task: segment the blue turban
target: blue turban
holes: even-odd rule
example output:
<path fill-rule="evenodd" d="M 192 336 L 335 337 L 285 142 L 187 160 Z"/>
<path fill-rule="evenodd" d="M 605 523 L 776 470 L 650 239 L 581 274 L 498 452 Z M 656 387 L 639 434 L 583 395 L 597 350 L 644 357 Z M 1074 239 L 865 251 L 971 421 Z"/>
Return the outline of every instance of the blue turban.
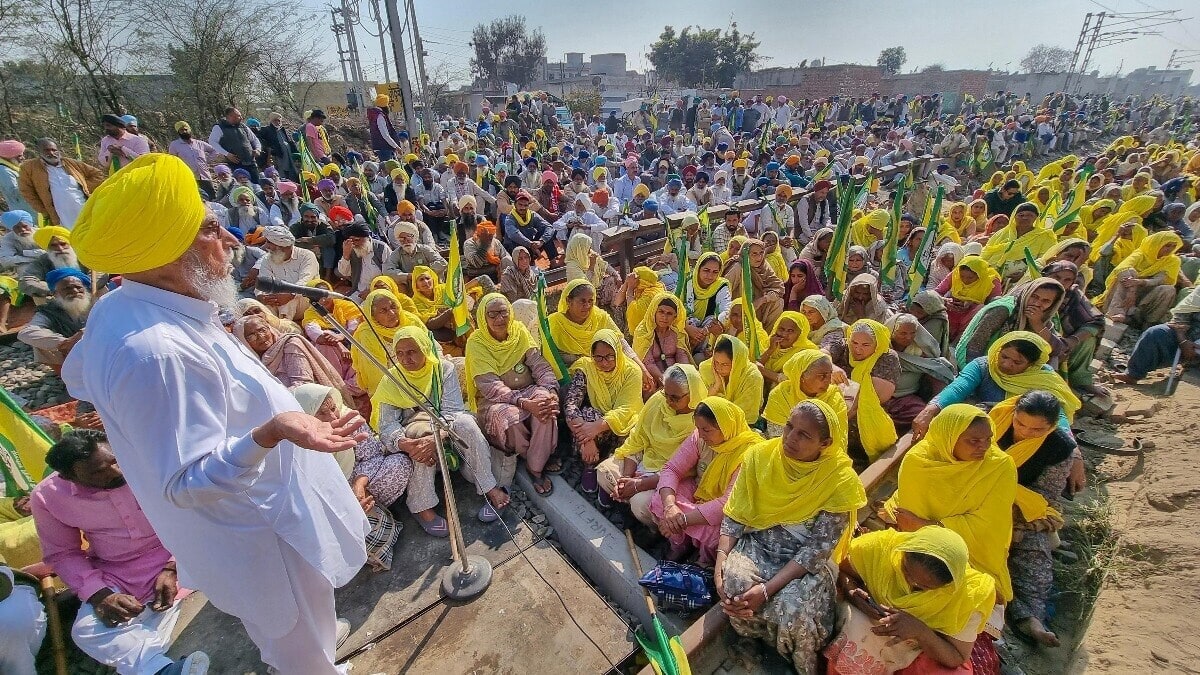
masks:
<path fill-rule="evenodd" d="M 0 222 L 11 231 L 19 222 L 26 222 L 32 225 L 34 222 L 32 215 L 28 212 L 23 210 L 13 210 L 4 213 L 0 218 Z"/>
<path fill-rule="evenodd" d="M 128 115 L 121 116 L 122 123 L 123 121 L 126 126 L 138 126 L 138 120 L 135 116 L 126 114 Z"/>
<path fill-rule="evenodd" d="M 667 189 L 673 188 L 678 189 L 682 188 L 683 184 L 682 180 L 676 178 L 668 181 L 666 185 Z"/>
<path fill-rule="evenodd" d="M 597 133 L 600 134 L 605 133 L 606 129 L 603 125 L 598 125 L 597 129 Z"/>
<path fill-rule="evenodd" d="M 475 164 L 480 166 L 484 166 L 488 164 L 488 159 L 485 155 L 477 154 L 474 159 Z"/>
<path fill-rule="evenodd" d="M 643 209 L 651 211 L 658 211 L 658 206 L 657 202 L 653 199 L 648 199 L 643 202 Z"/>
<path fill-rule="evenodd" d="M 400 139 L 405 139 L 409 138 L 409 133 L 406 131 L 399 131 L 396 136 Z"/>
<path fill-rule="evenodd" d="M 259 120 L 253 117 L 245 119 L 246 125 L 250 128 L 260 128 L 261 124 Z"/>
<path fill-rule="evenodd" d="M 496 164 L 494 171 L 498 173 L 500 172 L 509 173 L 510 171 L 509 164 L 501 162 Z"/>
<path fill-rule="evenodd" d="M 770 179 L 763 177 L 759 177 L 756 182 L 756 186 L 759 187 L 767 185 L 770 183 Z"/>
<path fill-rule="evenodd" d="M 242 176 L 248 179 L 250 178 L 250 174 L 247 170 L 242 168 L 238 168 L 232 172 L 232 176 L 235 178 Z"/>
<path fill-rule="evenodd" d="M 568 155 L 573 154 L 574 150 L 572 146 L 568 144 L 569 145 L 565 145 L 562 149 L 562 153 Z"/>
<path fill-rule="evenodd" d="M 593 163 L 597 166 L 605 166 L 607 162 L 607 157 L 603 155 L 597 155 Z"/>
<path fill-rule="evenodd" d="M 582 159 L 586 159 L 590 157 L 590 153 L 586 150 L 581 150 L 578 154 L 579 159 L 584 160 Z"/>
<path fill-rule="evenodd" d="M 230 226 L 226 227 L 227 231 L 235 237 L 239 242 L 244 243 L 245 239 L 244 233 L 241 229 L 237 227 Z"/>
<path fill-rule="evenodd" d="M 90 277 L 79 269 L 72 267 L 52 269 L 46 275 L 45 281 L 52 291 L 60 281 L 69 277 L 74 277 L 78 279 L 83 283 L 85 287 L 90 287 L 91 281 Z"/>
<path fill-rule="evenodd" d="M 780 169 L 780 163 L 773 161 L 767 163 L 766 168 L 768 172 L 772 171 L 776 171 Z"/>

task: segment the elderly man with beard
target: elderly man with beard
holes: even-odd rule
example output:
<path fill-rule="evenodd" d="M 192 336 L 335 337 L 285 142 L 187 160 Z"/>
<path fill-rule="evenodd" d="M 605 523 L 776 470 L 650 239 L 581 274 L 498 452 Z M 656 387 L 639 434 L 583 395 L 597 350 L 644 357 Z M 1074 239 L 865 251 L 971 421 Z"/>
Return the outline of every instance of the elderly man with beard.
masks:
<path fill-rule="evenodd" d="M 417 242 L 418 234 L 416 224 L 401 220 L 397 225 L 394 233 L 398 246 L 386 260 L 384 266 L 384 273 L 390 276 L 400 284 L 407 286 L 410 284 L 410 275 L 415 267 L 423 265 L 433 269 L 440 279 L 443 279 L 448 267 L 448 263 L 433 246 Z"/>
<path fill-rule="evenodd" d="M 384 273 L 385 264 L 394 252 L 386 242 L 371 237 L 370 232 L 366 225 L 361 223 L 351 223 L 342 232 L 345 238 L 341 245 L 341 256 L 338 261 L 336 271 L 338 276 L 349 281 L 353 290 L 351 298 L 361 302 L 371 290 L 370 285 L 371 281 Z"/>
<path fill-rule="evenodd" d="M 426 246 L 437 248 L 436 240 L 428 225 L 417 219 L 418 213 L 415 205 L 407 200 L 402 200 L 396 207 L 396 218 L 390 220 L 385 225 L 383 234 L 393 248 L 397 248 L 399 243 L 396 239 L 397 228 L 403 223 L 409 223 L 416 227 L 418 234 L 417 243 Z"/>
<path fill-rule="evenodd" d="M 41 256 L 43 252 L 33 238 L 34 225 L 32 214 L 22 210 L 12 210 L 4 213 L 0 218 L 0 223 L 9 231 L 0 240 L 0 273 L 20 274 L 23 268 Z"/>
<path fill-rule="evenodd" d="M 301 216 L 300 211 L 299 186 L 295 183 L 288 181 L 281 181 L 278 186 L 279 197 L 269 208 L 270 215 L 273 220 L 278 219 L 289 228 L 299 222 Z"/>
<path fill-rule="evenodd" d="M 36 244 L 46 252 L 27 265 L 19 277 L 19 290 L 40 305 L 53 295 L 53 289 L 44 281 L 51 270 L 66 268 L 78 269 L 89 275 L 90 271 L 80 263 L 70 243 L 71 233 L 63 227 L 48 226 L 34 230 L 33 237 Z M 106 284 L 106 278 L 102 276 L 98 280 L 98 285 Z"/>
<path fill-rule="evenodd" d="M 344 200 L 345 205 L 355 216 L 361 216 L 365 220 L 369 220 L 370 212 L 374 214 L 377 221 L 386 213 L 385 207 L 381 199 L 368 189 L 364 189 L 364 184 L 359 178 L 351 177 L 346 179 L 344 183 L 347 190 Z"/>
<path fill-rule="evenodd" d="M 465 240 L 462 261 L 464 278 L 471 279 L 485 275 L 498 283 L 501 275 L 506 267 L 514 264 L 510 255 L 497 236 L 497 227 L 493 222 L 484 220 L 475 225 L 473 236 Z"/>
<path fill-rule="evenodd" d="M 226 209 L 226 221 L 225 226 L 239 228 L 244 232 L 251 231 L 260 226 L 264 227 L 271 224 L 269 212 L 261 206 L 251 188 L 239 185 L 232 190 L 230 194 L 231 206 Z"/>
<path fill-rule="evenodd" d="M 339 632 L 332 590 L 350 581 L 366 561 L 364 541 L 371 527 L 331 453 L 353 448 L 365 437 L 362 418 L 352 411 L 327 423 L 304 413 L 294 396 L 265 370 L 261 362 L 222 327 L 217 312 L 237 300 L 229 263 L 237 240 L 207 213 L 185 164 L 167 154 L 144 155 L 108 180 L 83 212 L 75 235 L 82 259 L 93 267 L 123 276 L 122 288 L 102 299 L 90 317 L 89 329 L 64 364 L 63 377 L 72 396 L 94 403 L 126 480 L 151 526 L 178 564 L 179 583 L 203 592 L 215 607 L 241 619 L 265 662 L 281 674 L 336 675 L 349 669 L 333 665 Z M 282 265 L 301 257 L 301 249 L 291 250 L 289 231 L 271 226 L 267 232 L 275 253 L 283 251 Z M 171 223 L 149 238 L 145 232 L 162 223 Z M 316 259 L 309 254 L 309 269 L 315 272 Z"/>
<path fill-rule="evenodd" d="M 266 240 L 262 247 L 267 254 L 260 259 L 257 265 L 259 278 L 274 279 L 293 284 L 304 285 L 320 276 L 320 268 L 316 255 L 311 251 L 296 245 L 296 237 L 286 228 L 275 224 L 265 228 L 263 233 Z M 269 307 L 280 317 L 295 320 L 300 319 L 308 303 L 304 298 L 288 293 L 257 293 L 257 299 Z"/>
<path fill-rule="evenodd" d="M 232 269 L 231 274 L 239 290 L 239 298 L 255 298 L 254 285 L 258 277 L 258 263 L 266 254 L 261 248 L 246 244 L 244 232 L 238 228 L 225 227 L 238 241 L 238 246 L 233 250 Z"/>
<path fill-rule="evenodd" d="M 311 203 L 305 203 L 300 206 L 300 220 L 289 228 L 292 234 L 296 239 L 296 245 L 308 249 L 317 256 L 323 276 L 327 281 L 336 263 L 336 234 L 328 222 L 326 216 L 319 207 Z"/>
<path fill-rule="evenodd" d="M 53 298 L 39 307 L 30 321 L 18 333 L 18 339 L 33 348 L 35 362 L 52 366 L 57 371 L 71 350 L 82 337 L 84 325 L 92 304 L 89 276 L 74 268 L 53 269 L 47 276 L 46 281 L 54 290 Z"/>
<path fill-rule="evenodd" d="M 89 195 L 106 178 L 106 173 L 86 163 L 63 157 L 55 140 L 43 137 L 36 142 L 38 157 L 23 162 L 20 166 L 18 185 L 21 195 L 36 212 L 44 215 L 52 225 L 60 225 L 70 230 Z"/>

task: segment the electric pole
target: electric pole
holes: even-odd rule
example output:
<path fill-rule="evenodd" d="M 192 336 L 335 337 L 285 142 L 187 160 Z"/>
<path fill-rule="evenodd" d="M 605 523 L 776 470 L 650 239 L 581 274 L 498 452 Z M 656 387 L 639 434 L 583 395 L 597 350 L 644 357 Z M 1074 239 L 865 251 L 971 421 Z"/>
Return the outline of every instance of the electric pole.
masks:
<path fill-rule="evenodd" d="M 384 73 L 384 82 L 391 82 L 388 53 L 386 45 L 387 35 L 384 29 L 383 20 L 379 5 L 379 0 L 371 0 L 372 11 L 376 22 L 379 40 L 381 55 L 381 61 Z"/>
<path fill-rule="evenodd" d="M 435 129 L 432 107 L 433 103 L 431 99 L 425 68 L 423 43 L 420 36 L 413 0 L 406 0 L 407 9 L 412 27 L 412 39 L 414 43 L 414 51 L 419 80 L 419 86 L 422 93 L 422 105 L 421 118 L 425 131 L 432 136 Z"/>
<path fill-rule="evenodd" d="M 384 0 L 390 36 L 392 44 L 398 80 L 401 89 L 402 107 L 405 125 L 413 143 L 418 143 L 419 135 L 417 120 L 414 113 L 412 89 L 405 57 L 405 53 L 399 9 L 397 5 L 398 0 Z"/>
<path fill-rule="evenodd" d="M 1156 11 L 1124 13 L 1101 12 L 1097 14 L 1087 14 L 1077 43 L 1067 81 L 1067 89 L 1079 93 L 1082 87 L 1083 78 L 1091 63 L 1092 54 L 1096 49 L 1137 39 L 1138 37 L 1161 35 L 1161 31 L 1149 30 L 1161 26 L 1182 21 L 1177 15 L 1180 10 Z M 1095 25 L 1088 26 L 1094 16 L 1096 20 Z M 1083 55 L 1080 61 L 1081 51 Z"/>
<path fill-rule="evenodd" d="M 332 22 L 331 29 L 335 36 L 340 65 L 343 77 L 343 81 L 347 94 L 347 101 L 349 104 L 351 88 L 347 67 L 346 52 L 343 48 L 342 39 L 342 35 L 344 31 L 344 26 L 339 20 L 339 13 L 337 9 L 330 8 Z"/>

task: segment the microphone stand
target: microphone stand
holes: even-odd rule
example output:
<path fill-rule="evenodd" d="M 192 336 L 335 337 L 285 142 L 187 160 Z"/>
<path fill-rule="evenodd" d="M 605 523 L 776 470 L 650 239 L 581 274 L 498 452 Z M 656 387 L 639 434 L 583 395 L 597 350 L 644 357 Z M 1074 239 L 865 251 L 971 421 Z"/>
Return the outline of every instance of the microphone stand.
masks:
<path fill-rule="evenodd" d="M 450 474 L 444 458 L 443 434 L 465 447 L 467 443 L 452 430 L 451 424 L 428 404 L 425 394 L 406 381 L 392 373 L 390 367 L 381 362 L 368 350 L 315 298 L 308 297 L 310 304 L 317 313 L 324 318 L 374 365 L 379 368 L 387 379 L 413 396 L 414 407 L 429 416 L 432 425 L 436 427 L 434 434 L 436 460 L 443 483 L 446 506 L 446 518 L 450 534 L 452 558 L 459 563 L 446 566 L 441 573 L 441 585 L 443 593 L 448 597 L 459 600 L 469 599 L 482 593 L 490 584 L 493 570 L 489 561 L 481 556 L 467 554 Z M 427 358 L 436 358 L 435 354 Z"/>

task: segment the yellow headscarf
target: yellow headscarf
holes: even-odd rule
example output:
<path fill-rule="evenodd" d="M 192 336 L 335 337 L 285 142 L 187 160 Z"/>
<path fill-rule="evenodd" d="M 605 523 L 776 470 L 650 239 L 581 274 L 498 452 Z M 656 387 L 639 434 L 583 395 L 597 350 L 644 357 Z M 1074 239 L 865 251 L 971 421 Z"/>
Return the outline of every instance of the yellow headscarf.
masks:
<path fill-rule="evenodd" d="M 996 584 L 993 578 L 971 567 L 967 542 L 954 531 L 946 527 L 928 526 L 914 532 L 887 530 L 868 533 L 854 539 L 849 545 L 849 560 L 863 581 L 871 597 L 881 604 L 909 613 L 931 629 L 946 636 L 958 635 L 970 627 L 974 634 L 981 632 L 994 607 L 996 598 Z M 951 574 L 952 582 L 936 589 L 922 590 L 913 588 L 904 576 L 902 564 L 904 552 L 920 553 L 932 556 L 943 562 Z M 972 627 L 967 624 L 976 615 L 978 624 Z"/>
<path fill-rule="evenodd" d="M 1118 210 L 1105 218 L 1099 223 L 1093 240 L 1094 244 L 1089 260 L 1094 263 L 1100 259 L 1105 244 L 1116 236 L 1121 226 L 1128 222 L 1133 222 L 1134 226 L 1129 239 L 1118 238 L 1113 244 L 1111 263 L 1117 265 L 1134 252 L 1148 234 L 1142 223 L 1141 217 L 1134 213 Z"/>
<path fill-rule="evenodd" d="M 783 449 L 783 438 L 778 438 L 756 444 L 745 455 L 731 495 L 724 508 L 724 514 L 753 529 L 762 530 L 778 525 L 792 525 L 804 523 L 822 511 L 850 514 L 849 522 L 832 556 L 835 563 L 844 557 L 853 529 L 858 525 L 854 513 L 867 503 L 866 493 L 847 453 L 847 431 L 835 411 L 819 399 L 805 402 L 816 407 L 827 422 L 832 443 L 813 461 L 798 461 L 787 456 Z"/>
<path fill-rule="evenodd" d="M 1095 203 L 1085 205 L 1080 208 L 1079 217 L 1082 224 L 1087 232 L 1094 232 L 1103 218 L 1099 221 L 1095 220 L 1093 214 L 1096 209 L 1102 208 L 1106 208 L 1110 209 L 1110 215 L 1116 208 L 1116 204 L 1114 200 L 1110 199 L 1099 199 Z"/>
<path fill-rule="evenodd" d="M 423 322 L 427 322 L 436 316 L 447 308 L 444 295 L 445 285 L 440 282 L 438 275 L 433 269 L 419 264 L 412 269 L 411 276 L 413 292 L 412 299 L 416 308 L 416 313 Z M 432 297 L 427 297 L 417 290 L 416 282 L 422 275 L 427 275 L 433 280 Z"/>
<path fill-rule="evenodd" d="M 1083 405 L 1061 376 L 1054 370 L 1044 367 L 1049 360 L 1051 349 L 1050 345 L 1037 334 L 1026 331 L 1014 331 L 1005 334 L 996 340 L 988 349 L 987 358 L 989 373 L 993 380 L 1011 396 L 1018 396 L 1032 390 L 1045 390 L 1054 394 L 1063 405 L 1068 421 L 1073 420 L 1075 412 Z M 1024 372 L 1016 375 L 1006 375 L 999 368 L 1000 351 L 1014 340 L 1022 340 L 1036 344 L 1042 356 Z"/>
<path fill-rule="evenodd" d="M 1032 229 L 1023 235 L 1017 234 L 1015 214 L 1005 227 L 992 235 L 980 256 L 995 268 L 1002 268 L 1006 263 L 1024 259 L 1025 248 L 1028 248 L 1033 256 L 1039 256 L 1056 243 L 1057 238 L 1053 230 L 1046 228 L 1039 217 L 1035 222 Z"/>
<path fill-rule="evenodd" d="M 763 376 L 754 363 L 750 360 L 748 350 L 744 342 L 734 336 L 726 335 L 717 339 L 717 345 L 723 340 L 729 340 L 733 350 L 732 367 L 728 380 L 724 380 L 715 373 L 712 358 L 700 363 L 699 370 L 706 389 L 719 382 L 719 395 L 731 401 L 741 409 L 746 420 L 753 425 L 759 418 L 763 395 Z"/>
<path fill-rule="evenodd" d="M 666 290 L 656 273 L 648 267 L 640 266 L 633 269 L 633 273 L 637 280 L 637 284 L 634 293 L 634 298 L 629 304 L 626 311 L 627 325 L 633 327 L 640 325 L 650 305 L 652 299 L 658 293 Z"/>
<path fill-rule="evenodd" d="M 587 233 L 577 232 L 568 239 L 565 254 L 565 262 L 568 280 L 579 278 L 587 279 L 594 287 L 601 283 L 608 269 L 608 263 L 598 255 L 593 265 L 590 260 L 593 240 Z"/>
<path fill-rule="evenodd" d="M 743 298 L 738 297 L 731 302 L 730 307 L 730 314 L 732 314 L 732 308 L 735 307 L 741 308 L 742 316 L 742 321 L 736 324 L 730 323 L 730 327 L 734 328 L 737 332 L 737 336 L 744 342 L 748 342 L 746 332 L 744 329 L 747 321 L 751 322 L 750 330 L 754 331 L 756 337 L 760 348 L 764 349 L 769 339 L 769 336 L 756 315 L 752 318 L 746 313 Z"/>
<path fill-rule="evenodd" d="M 724 398 L 717 396 L 708 396 L 700 402 L 711 410 L 724 439 L 722 443 L 708 446 L 714 452 L 714 457 L 698 480 L 695 496 L 697 502 L 702 503 L 714 500 L 722 496 L 730 486 L 735 474 L 740 466 L 745 453 L 751 446 L 764 440 L 760 435 L 749 427 L 742 409 Z"/>
<path fill-rule="evenodd" d="M 676 318 L 672 326 L 676 336 L 678 346 L 685 350 L 689 350 L 689 338 L 685 329 L 687 315 L 682 302 L 673 294 L 664 290 L 656 293 L 651 299 L 644 313 L 642 321 L 633 329 L 633 348 L 635 353 L 644 360 L 653 344 L 656 327 L 656 314 L 661 302 L 671 303 L 676 311 Z"/>
<path fill-rule="evenodd" d="M 622 336 L 611 329 L 602 329 L 593 336 L 593 343 L 604 343 L 613 349 L 616 356 L 614 369 L 607 373 L 600 370 L 590 355 L 581 357 L 572 365 L 571 370 L 581 372 L 585 375 L 588 400 L 593 407 L 605 414 L 604 418 L 613 434 L 624 437 L 629 434 L 643 406 L 641 391 L 642 376 L 641 369 L 626 356 L 622 348 Z"/>
<path fill-rule="evenodd" d="M 720 253 L 720 259 L 723 266 L 730 260 L 731 254 L 731 245 L 735 243 L 739 244 L 739 246 L 744 246 L 750 239 L 750 237 L 743 235 L 734 235 L 729 241 L 725 250 Z M 740 254 L 740 247 L 739 249 L 739 256 Z"/>
<path fill-rule="evenodd" d="M 1148 278 L 1165 273 L 1165 285 L 1176 285 L 1181 268 L 1181 260 L 1176 253 L 1183 245 L 1182 240 L 1174 230 L 1166 230 L 1149 235 L 1141 242 L 1137 250 L 1116 265 L 1106 281 L 1105 291 L 1095 299 L 1096 305 L 1104 307 L 1120 273 L 1128 269 L 1133 270 L 1137 278 Z M 1160 256 L 1160 250 L 1165 246 L 1173 246 L 1172 251 L 1165 255 Z"/>
<path fill-rule="evenodd" d="M 996 579 L 998 593 L 1006 601 L 1014 597 L 1006 561 L 1013 528 L 1012 511 L 1017 483 L 1016 467 L 1012 459 L 995 445 L 994 429 L 991 446 L 980 461 L 961 461 L 953 455 L 954 448 L 960 437 L 975 420 L 982 419 L 992 428 L 992 421 L 980 408 L 967 404 L 953 404 L 940 411 L 931 422 L 927 435 L 910 449 L 901 462 L 896 493 L 885 503 L 885 509 L 894 517 L 897 508 L 902 508 L 923 519 L 938 522 L 957 533 L 967 544 L 972 565 Z"/>
<path fill-rule="evenodd" d="M 961 232 L 967 224 L 974 223 L 974 219 L 969 219 L 967 215 L 966 204 L 962 202 L 951 202 L 945 216 L 941 221 L 938 232 L 936 236 L 937 241 L 948 240 L 958 244 L 962 244 L 962 237 Z M 957 222 L 953 220 L 953 213 L 956 208 L 962 210 L 962 217 Z"/>
<path fill-rule="evenodd" d="M 702 287 L 697 274 L 693 272 L 691 281 L 694 303 L 692 318 L 700 319 L 708 315 L 708 304 L 721 288 L 728 287 L 729 283 L 727 279 L 719 275 L 712 285 L 706 288 Z M 700 256 L 693 267 L 697 271 L 707 260 L 712 259 L 722 262 L 720 254 L 713 252 L 706 252 Z"/>
<path fill-rule="evenodd" d="M 897 441 L 898 437 L 893 420 L 883 408 L 873 384 L 871 373 L 879 358 L 891 349 L 891 332 L 885 325 L 870 319 L 860 319 L 846 329 L 847 355 L 852 368 L 851 379 L 859 385 L 856 418 L 860 433 L 860 440 L 871 463 Z M 876 345 L 875 351 L 863 361 L 856 360 L 849 345 L 856 328 L 867 327 L 873 335 Z"/>
<path fill-rule="evenodd" d="M 998 273 L 982 257 L 972 255 L 964 257 L 951 273 L 951 296 L 958 300 L 977 303 L 984 303 L 994 290 L 995 284 L 1000 278 Z M 966 267 L 978 276 L 977 282 L 968 285 L 963 281 L 960 270 L 961 267 Z"/>
<path fill-rule="evenodd" d="M 664 392 L 660 390 L 653 394 L 645 404 L 627 439 L 613 454 L 618 460 L 642 454 L 641 463 L 648 471 L 659 472 L 682 443 L 695 429 L 692 413 L 676 413 L 667 402 Z M 681 369 L 687 378 L 690 407 L 694 408 L 707 394 L 698 370 L 690 364 L 677 364 L 667 369 Z"/>
<path fill-rule="evenodd" d="M 179 259 L 195 240 L 206 213 L 206 207 L 197 192 L 195 174 L 180 158 L 168 154 L 148 153 L 135 159 L 111 176 L 95 189 L 84 204 L 71 235 L 71 244 L 82 264 L 93 270 L 110 273 L 131 274 L 158 268 Z"/>
<path fill-rule="evenodd" d="M 396 331 L 392 344 L 393 351 L 397 342 L 406 339 L 413 340 L 425 356 L 425 362 L 420 369 L 413 371 L 405 370 L 398 366 L 390 369 L 392 373 L 426 396 L 436 409 L 441 407 L 441 383 L 442 377 L 441 362 L 427 328 L 423 326 L 406 326 Z M 405 409 L 416 407 L 418 400 L 426 402 L 424 398 L 418 398 L 405 388 L 403 389 L 387 378 L 384 378 L 372 396 L 371 426 L 378 432 L 381 404 L 385 403 L 396 408 Z"/>
<path fill-rule="evenodd" d="M 381 284 L 393 294 L 394 298 L 399 302 L 399 308 L 417 316 L 417 308 L 412 298 L 400 290 L 396 281 L 390 275 L 382 274 L 373 278 L 369 287 L 372 290 L 377 290 Z"/>
<path fill-rule="evenodd" d="M 810 399 L 801 388 L 801 377 L 818 361 L 831 357 L 815 348 L 801 349 L 782 365 L 782 374 L 787 378 L 771 390 L 762 416 L 769 422 L 784 427 L 793 408 L 799 403 Z M 848 407 L 840 389 L 831 383 L 824 392 L 813 398 L 820 400 L 836 414 L 844 430 L 848 428 Z"/>
<path fill-rule="evenodd" d="M 765 262 L 775 273 L 778 278 L 785 280 L 788 278 L 788 265 L 782 254 L 777 234 L 775 238 L 776 244 L 774 250 L 765 253 Z M 764 238 L 764 252 L 766 249 L 766 243 Z M 776 234 L 772 232 L 767 232 L 763 236 L 767 234 Z"/>
<path fill-rule="evenodd" d="M 809 339 L 810 325 L 805 315 L 800 312 L 788 310 L 782 313 L 776 322 L 770 337 L 774 337 L 783 321 L 789 321 L 796 326 L 798 335 L 792 346 L 787 348 L 777 349 L 764 364 L 766 368 L 774 372 L 781 372 L 784 364 L 796 354 L 803 350 L 812 350 L 820 348 Z M 767 342 L 763 342 L 764 348 Z"/>
<path fill-rule="evenodd" d="M 357 305 L 348 300 L 337 299 L 333 301 L 333 307 L 330 312 L 340 325 L 347 326 L 350 322 L 363 320 L 363 314 Z M 333 330 L 331 323 L 310 306 L 306 309 L 302 320 L 302 324 L 315 323 L 324 330 Z M 332 291 L 332 285 L 320 278 L 309 281 L 306 285 Z"/>
<path fill-rule="evenodd" d="M 524 360 L 526 353 L 537 346 L 525 325 L 516 320 L 511 304 L 503 294 L 494 292 L 484 296 L 476 306 L 476 324 L 479 328 L 468 337 L 465 352 L 465 375 L 467 394 L 467 403 L 473 411 L 477 411 L 475 376 L 492 373 L 503 376 Z M 486 310 L 489 303 L 501 301 L 508 310 L 507 338 L 502 341 L 493 337 L 486 325 Z M 586 353 L 590 353 L 590 342 Z"/>
<path fill-rule="evenodd" d="M 886 209 L 875 209 L 853 222 L 851 233 L 852 244 L 869 248 L 871 244 L 883 238 L 891 216 Z M 872 230 L 877 230 L 882 234 L 874 234 Z"/>
<path fill-rule="evenodd" d="M 585 284 L 594 290 L 591 284 L 583 279 L 577 279 L 567 283 L 560 295 L 557 306 L 557 311 L 548 317 L 549 332 L 561 353 L 581 356 L 590 354 L 593 337 L 599 330 L 606 328 L 612 329 L 620 334 L 620 330 L 605 311 L 594 305 L 589 315 L 581 325 L 576 323 L 567 318 L 568 298 L 572 291 Z"/>
<path fill-rule="evenodd" d="M 1050 515 L 1061 517 L 1057 510 L 1053 509 L 1042 495 L 1018 483 L 1016 490 L 1015 503 L 1020 510 L 1026 522 L 1042 519 Z M 1053 424 L 1045 434 L 1013 443 L 1006 451 L 1013 460 L 1016 467 L 1019 468 L 1035 455 L 1045 440 L 1056 428 Z M 999 403 L 987 413 L 992 420 L 997 439 L 1004 436 L 1012 425 L 1018 395 Z"/>
<path fill-rule="evenodd" d="M 378 289 L 368 293 L 362 304 L 364 322 L 354 331 L 354 338 L 373 356 L 384 364 L 388 364 L 387 350 L 391 348 L 397 331 L 406 326 L 423 326 L 417 316 L 404 310 L 398 298 L 390 290 Z M 351 347 L 351 362 L 357 374 L 357 383 L 370 394 L 374 393 L 382 378 L 382 371 L 370 361 L 358 347 Z M 398 307 L 399 324 L 393 328 L 386 327 L 375 320 L 372 314 L 373 303 L 382 297 L 392 300 Z"/>

